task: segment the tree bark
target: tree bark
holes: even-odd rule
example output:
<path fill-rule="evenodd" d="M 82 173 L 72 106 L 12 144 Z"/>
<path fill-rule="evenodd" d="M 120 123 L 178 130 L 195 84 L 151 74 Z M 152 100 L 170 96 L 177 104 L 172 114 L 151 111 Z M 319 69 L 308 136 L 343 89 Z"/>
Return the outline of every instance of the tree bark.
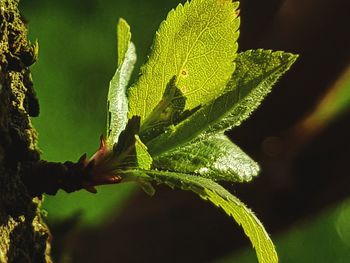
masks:
<path fill-rule="evenodd" d="M 40 198 L 31 198 L 23 182 L 25 168 L 39 161 L 40 156 L 36 146 L 36 132 L 32 126 L 30 117 L 38 115 L 39 109 L 32 83 L 29 66 L 34 63 L 37 56 L 37 45 L 32 45 L 27 39 L 27 31 L 25 23 L 18 10 L 18 0 L 0 0 L 0 262 L 51 262 L 49 254 L 50 247 L 49 240 L 49 230 L 42 220 L 40 214 Z"/>

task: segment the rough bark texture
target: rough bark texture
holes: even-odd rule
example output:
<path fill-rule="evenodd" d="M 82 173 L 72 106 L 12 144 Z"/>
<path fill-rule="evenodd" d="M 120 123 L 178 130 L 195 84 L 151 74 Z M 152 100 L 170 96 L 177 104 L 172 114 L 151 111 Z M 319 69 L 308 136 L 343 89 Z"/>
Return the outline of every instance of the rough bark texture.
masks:
<path fill-rule="evenodd" d="M 22 182 L 24 167 L 38 161 L 40 157 L 36 145 L 36 133 L 30 122 L 30 116 L 37 116 L 39 112 L 38 103 L 35 97 L 29 69 L 28 67 L 36 60 L 36 45 L 31 45 L 27 38 L 27 29 L 18 10 L 18 0 L 0 0 L 0 262 L 51 262 L 49 255 L 49 232 L 46 226 L 41 220 L 39 207 L 41 202 L 38 198 L 33 199 L 29 196 L 26 188 Z"/>

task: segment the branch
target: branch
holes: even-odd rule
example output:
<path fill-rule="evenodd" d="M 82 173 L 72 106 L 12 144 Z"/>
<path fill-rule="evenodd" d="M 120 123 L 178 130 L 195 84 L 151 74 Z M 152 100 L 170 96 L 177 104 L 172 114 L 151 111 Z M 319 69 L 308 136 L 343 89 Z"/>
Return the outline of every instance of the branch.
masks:
<path fill-rule="evenodd" d="M 119 176 L 115 175 L 111 172 L 102 170 L 103 166 L 99 165 L 101 160 L 106 155 L 103 155 L 105 145 L 104 140 L 101 136 L 101 144 L 99 149 L 95 155 L 88 161 L 86 157 L 86 154 L 82 155 L 76 163 L 69 161 L 62 163 L 50 162 L 42 160 L 38 162 L 32 163 L 23 169 L 24 173 L 23 180 L 32 197 L 39 196 L 45 193 L 51 195 L 55 195 L 60 188 L 68 193 L 84 189 L 92 193 L 97 193 L 95 186 L 109 184 L 115 184 L 120 182 L 122 178 Z"/>

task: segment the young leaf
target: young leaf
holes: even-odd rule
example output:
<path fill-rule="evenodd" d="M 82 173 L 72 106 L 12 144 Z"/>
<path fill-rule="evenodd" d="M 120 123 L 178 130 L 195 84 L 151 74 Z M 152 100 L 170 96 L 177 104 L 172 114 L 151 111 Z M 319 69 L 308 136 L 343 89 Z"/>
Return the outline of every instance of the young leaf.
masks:
<path fill-rule="evenodd" d="M 179 6 L 168 14 L 167 18 L 160 26 L 155 38 L 151 54 L 147 62 L 141 69 L 141 75 L 136 83 L 129 91 L 129 118 L 135 115 L 141 116 L 141 125 L 161 100 L 167 84 L 172 77 L 176 76 L 176 85 L 187 99 L 185 109 L 192 109 L 211 100 L 222 93 L 235 68 L 233 62 L 236 55 L 239 23 L 237 8 L 239 4 L 230 0 L 194 0 Z"/>
<path fill-rule="evenodd" d="M 154 170 L 139 172 L 141 171 L 124 171 L 124 173 L 129 173 L 133 176 L 140 176 L 144 178 L 144 173 L 146 173 L 150 178 L 158 183 L 166 184 L 172 188 L 177 187 L 186 190 L 190 190 L 197 194 L 202 198 L 211 202 L 215 205 L 222 208 L 228 215 L 232 216 L 237 223 L 242 226 L 245 233 L 249 238 L 255 250 L 260 263 L 278 263 L 278 258 L 273 244 L 262 224 L 253 213 L 253 212 L 244 205 L 240 200 L 218 184 L 211 180 L 201 177 L 186 174 Z"/>
<path fill-rule="evenodd" d="M 128 103 L 126 95 L 126 88 L 130 79 L 131 74 L 133 70 L 136 59 L 135 47 L 131 40 L 131 35 L 130 28 L 126 21 L 122 19 L 120 19 L 117 26 L 118 48 L 118 67 L 113 77 L 110 82 L 107 103 L 108 110 L 107 121 L 107 144 L 111 149 L 115 143 L 117 143 L 119 135 L 125 128 L 128 120 L 127 116 L 128 110 Z"/>
<path fill-rule="evenodd" d="M 259 105 L 264 97 L 270 92 L 273 85 L 283 73 L 285 73 L 295 61 L 297 56 L 289 53 L 285 53 L 280 51 L 274 52 L 267 50 L 251 50 L 239 54 L 236 59 L 237 68 L 226 88 L 226 92 L 197 111 L 188 118 L 174 127 L 171 132 L 164 133 L 147 143 L 150 153 L 154 157 L 169 150 L 177 147 L 196 138 L 201 132 L 221 132 L 227 129 L 238 125 L 252 113 Z"/>
<path fill-rule="evenodd" d="M 255 162 L 238 147 L 234 144 L 223 134 L 213 134 L 211 135 L 203 135 L 194 141 L 167 152 L 159 156 L 154 159 L 153 167 L 157 169 L 177 172 L 194 174 L 211 179 L 215 181 L 223 181 L 240 182 L 249 181 L 259 173 L 259 165 Z"/>
<path fill-rule="evenodd" d="M 270 50 L 265 50 L 259 49 L 257 50 L 250 50 L 242 53 L 237 60 L 237 70 L 233 76 L 227 87 L 227 90 L 235 90 L 232 94 L 228 93 L 226 99 L 237 100 L 239 102 L 232 107 L 229 103 L 223 104 L 230 109 L 226 115 L 218 122 L 211 126 L 206 132 L 213 132 L 224 131 L 235 126 L 239 126 L 244 120 L 248 118 L 253 111 L 258 107 L 266 95 L 271 91 L 272 87 L 277 81 L 292 65 L 299 56 L 293 54 L 280 51 L 273 52 Z M 222 112 L 219 108 L 213 107 L 212 115 L 220 114 Z"/>

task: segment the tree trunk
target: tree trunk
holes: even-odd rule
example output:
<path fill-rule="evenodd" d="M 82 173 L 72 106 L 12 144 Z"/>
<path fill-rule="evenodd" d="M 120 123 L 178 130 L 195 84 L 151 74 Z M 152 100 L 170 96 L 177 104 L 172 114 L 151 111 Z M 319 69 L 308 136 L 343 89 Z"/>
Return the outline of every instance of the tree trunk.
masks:
<path fill-rule="evenodd" d="M 40 159 L 36 144 L 36 133 L 32 126 L 30 116 L 38 116 L 39 110 L 32 83 L 29 66 L 34 63 L 37 55 L 37 45 L 31 45 L 27 38 L 27 30 L 25 24 L 18 10 L 18 0 L 0 0 L 0 262 L 51 262 L 49 255 L 49 232 L 40 215 L 40 208 L 41 200 L 37 198 L 32 199 L 22 181 L 25 175 L 25 167 L 29 167 Z"/>

